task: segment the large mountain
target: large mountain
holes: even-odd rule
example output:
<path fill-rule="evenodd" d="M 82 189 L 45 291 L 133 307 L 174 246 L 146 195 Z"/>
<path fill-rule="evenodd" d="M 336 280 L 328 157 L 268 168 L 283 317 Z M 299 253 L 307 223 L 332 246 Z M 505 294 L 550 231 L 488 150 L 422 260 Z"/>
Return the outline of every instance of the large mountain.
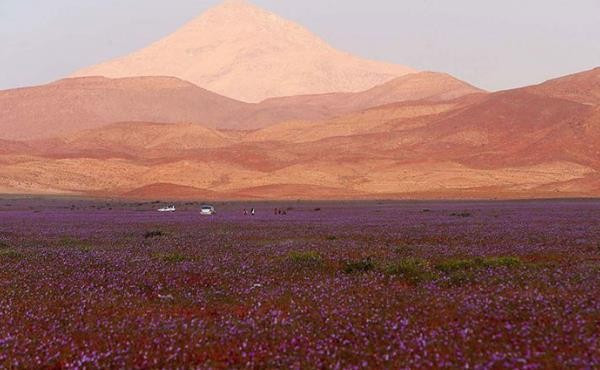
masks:
<path fill-rule="evenodd" d="M 595 82 L 600 70 L 592 70 L 535 86 L 489 94 L 471 94 L 448 100 L 440 100 L 427 92 L 421 100 L 392 103 L 342 115 L 331 119 L 306 122 L 288 122 L 253 131 L 235 131 L 211 129 L 191 124 L 127 123 L 112 124 L 47 140 L 2 143 L 5 150 L 0 151 L 0 188 L 3 192 L 80 194 L 154 198 L 192 197 L 197 198 L 388 198 L 477 197 L 490 198 L 600 196 L 600 104 L 593 99 L 600 91 Z"/>
<path fill-rule="evenodd" d="M 247 102 L 256 102 L 272 97 L 339 92 L 356 92 L 365 90 L 398 77 L 415 71 L 407 67 L 365 60 L 337 50 L 301 26 L 241 0 L 228 0 L 220 5 L 207 11 L 172 34 L 143 49 L 126 56 L 78 71 L 73 76 L 131 77 L 136 76 L 172 76 L 191 82 L 201 87 L 225 96 Z"/>

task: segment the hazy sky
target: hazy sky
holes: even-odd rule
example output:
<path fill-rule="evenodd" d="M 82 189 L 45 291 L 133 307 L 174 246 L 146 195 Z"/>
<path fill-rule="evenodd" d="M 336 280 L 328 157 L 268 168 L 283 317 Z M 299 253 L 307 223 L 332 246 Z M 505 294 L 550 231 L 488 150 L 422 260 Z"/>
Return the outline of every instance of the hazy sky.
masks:
<path fill-rule="evenodd" d="M 422 70 L 444 71 L 484 88 L 494 90 L 532 84 L 554 77 L 600 66 L 600 0 L 307 0 L 253 0 L 256 4 L 304 25 L 336 47 L 360 56 L 403 64 Z M 0 0 L 0 89 L 48 82 L 65 76 L 79 68 L 119 56 L 142 47 L 175 30 L 184 23 L 219 1 L 210 0 Z"/>

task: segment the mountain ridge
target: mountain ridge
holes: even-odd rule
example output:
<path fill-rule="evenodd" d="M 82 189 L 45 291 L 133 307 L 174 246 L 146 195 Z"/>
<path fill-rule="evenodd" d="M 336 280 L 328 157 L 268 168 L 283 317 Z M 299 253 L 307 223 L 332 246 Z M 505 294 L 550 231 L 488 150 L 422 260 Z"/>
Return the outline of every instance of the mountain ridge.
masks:
<path fill-rule="evenodd" d="M 195 123 L 209 127 L 223 129 L 254 130 L 287 121 L 329 119 L 338 115 L 369 108 L 375 105 L 404 99 L 419 100 L 429 94 L 448 94 L 459 95 L 481 91 L 447 75 L 426 73 L 435 81 L 444 80 L 449 87 L 437 86 L 435 82 L 428 88 L 415 91 L 412 85 L 393 84 L 392 88 L 384 85 L 373 97 L 369 91 L 357 93 L 336 93 L 321 95 L 275 98 L 258 103 L 246 103 L 222 96 L 175 77 L 160 76 L 146 77 L 131 77 L 112 79 L 99 76 L 63 79 L 46 85 L 0 91 L 0 111 L 4 112 L 0 120 L 0 138 L 23 140 L 45 138 L 98 127 L 117 122 Z M 422 80 L 421 73 L 400 77 L 409 81 L 416 77 Z"/>
<path fill-rule="evenodd" d="M 321 121 L 285 123 L 253 131 L 216 130 L 191 124 L 164 124 L 148 122 L 116 123 L 46 141 L 4 142 L 6 149 L 0 152 L 0 189 L 14 193 L 69 194 L 156 198 L 251 199 L 301 199 L 462 198 L 599 197 L 600 192 L 600 106 L 586 101 L 597 92 L 586 72 L 566 79 L 559 78 L 561 88 L 548 91 L 535 86 L 492 93 L 476 93 L 445 101 L 427 99 L 383 105 Z M 584 102 L 559 97 L 563 91 L 583 92 Z"/>

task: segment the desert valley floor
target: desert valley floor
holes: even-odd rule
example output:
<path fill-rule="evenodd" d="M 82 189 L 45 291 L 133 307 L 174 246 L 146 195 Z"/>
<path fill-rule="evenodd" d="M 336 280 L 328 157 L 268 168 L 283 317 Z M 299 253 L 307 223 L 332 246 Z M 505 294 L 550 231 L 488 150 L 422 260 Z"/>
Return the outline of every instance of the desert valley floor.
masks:
<path fill-rule="evenodd" d="M 217 216 L 199 216 L 199 202 L 178 202 L 178 213 L 156 213 L 159 203 L 40 198 L 3 198 L 0 202 L 0 368 L 66 367 L 119 368 L 177 367 L 250 368 L 324 367 L 419 368 L 468 366 L 472 368 L 593 368 L 600 365 L 600 200 L 475 202 L 344 202 L 216 203 Z M 256 208 L 256 216 L 244 216 L 243 209 Z M 274 208 L 286 210 L 286 215 L 275 214 Z"/>

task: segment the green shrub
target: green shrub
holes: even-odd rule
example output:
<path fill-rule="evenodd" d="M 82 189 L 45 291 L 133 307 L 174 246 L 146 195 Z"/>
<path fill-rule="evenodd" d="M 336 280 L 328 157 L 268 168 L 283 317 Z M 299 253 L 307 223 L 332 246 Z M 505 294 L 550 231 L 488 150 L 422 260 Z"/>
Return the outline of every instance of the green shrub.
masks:
<path fill-rule="evenodd" d="M 90 252 L 92 249 L 92 244 L 86 241 L 83 241 L 72 237 L 66 236 L 64 237 L 63 237 L 59 240 L 59 244 L 64 247 L 75 248 L 79 249 L 83 252 Z"/>
<path fill-rule="evenodd" d="M 434 274 L 430 271 L 428 262 L 425 260 L 417 258 L 407 258 L 388 264 L 385 269 L 385 272 L 392 275 L 398 275 L 412 282 L 416 283 L 431 280 L 434 278 Z"/>
<path fill-rule="evenodd" d="M 162 261 L 172 263 L 178 263 L 187 261 L 189 258 L 186 256 L 180 253 L 176 252 L 171 252 L 173 253 L 155 254 L 154 257 Z"/>
<path fill-rule="evenodd" d="M 0 249 L 0 258 L 15 259 L 19 259 L 23 257 L 22 253 L 19 252 L 19 251 L 12 249 Z"/>
<path fill-rule="evenodd" d="M 445 273 L 449 273 L 457 271 L 463 271 L 471 269 L 476 267 L 476 262 L 472 259 L 450 259 L 444 261 L 438 262 L 435 266 L 436 269 L 441 271 Z"/>
<path fill-rule="evenodd" d="M 503 257 L 488 257 L 483 259 L 482 264 L 486 267 L 514 267 L 521 266 L 522 262 L 520 258 L 516 257 L 505 256 Z"/>
<path fill-rule="evenodd" d="M 403 244 L 405 243 L 398 245 L 394 248 L 394 253 L 400 255 L 412 254 L 415 250 L 415 247 L 412 246 L 408 244 Z"/>
<path fill-rule="evenodd" d="M 467 271 L 477 269 L 507 267 L 516 267 L 522 265 L 522 261 L 518 257 L 504 256 L 498 257 L 481 257 L 466 259 L 451 259 L 439 262 L 435 266 L 436 269 L 446 273 L 450 273 L 458 271 Z"/>
<path fill-rule="evenodd" d="M 321 256 L 318 252 L 314 251 L 308 251 L 304 252 L 289 252 L 287 259 L 295 265 L 302 267 L 309 267 L 318 266 L 322 264 L 323 260 Z"/>
<path fill-rule="evenodd" d="M 76 239 L 69 236 L 64 236 L 59 239 L 59 244 L 62 246 L 72 246 L 76 244 L 77 242 L 77 240 Z"/>
<path fill-rule="evenodd" d="M 448 284 L 452 286 L 461 286 L 471 282 L 474 281 L 475 277 L 473 271 L 461 270 L 456 270 L 451 272 L 448 276 L 449 277 Z"/>
<path fill-rule="evenodd" d="M 344 265 L 343 271 L 348 274 L 357 273 L 363 273 L 371 271 L 375 269 L 375 264 L 370 257 L 359 260 L 346 261 Z"/>

